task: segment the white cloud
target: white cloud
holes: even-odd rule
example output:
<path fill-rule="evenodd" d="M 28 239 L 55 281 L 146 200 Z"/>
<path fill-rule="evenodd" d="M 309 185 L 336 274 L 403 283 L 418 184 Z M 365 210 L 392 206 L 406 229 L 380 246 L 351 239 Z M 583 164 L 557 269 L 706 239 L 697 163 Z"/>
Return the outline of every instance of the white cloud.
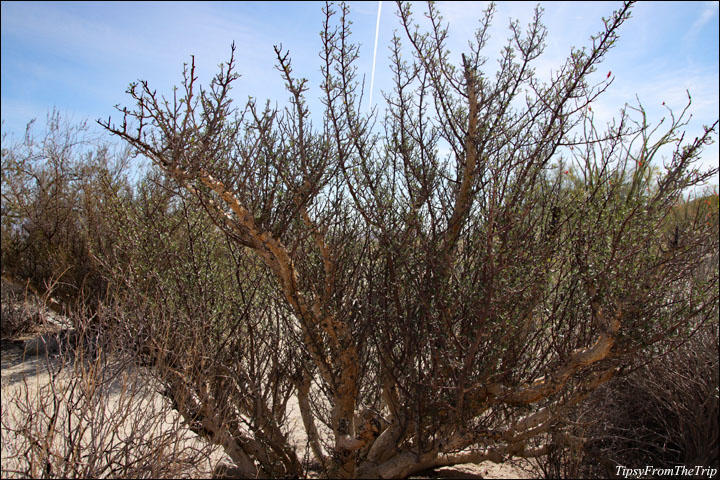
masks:
<path fill-rule="evenodd" d="M 690 31 L 695 31 L 699 30 L 707 23 L 711 20 L 718 15 L 718 9 L 719 5 L 718 2 L 713 1 L 705 2 L 705 6 L 699 16 L 690 29 Z"/>

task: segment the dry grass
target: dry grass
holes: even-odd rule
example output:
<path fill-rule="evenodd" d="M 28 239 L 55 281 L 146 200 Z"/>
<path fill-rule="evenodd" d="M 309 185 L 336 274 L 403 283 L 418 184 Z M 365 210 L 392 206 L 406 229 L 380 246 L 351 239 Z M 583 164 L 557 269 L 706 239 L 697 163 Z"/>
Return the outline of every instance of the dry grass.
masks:
<path fill-rule="evenodd" d="M 569 432 L 583 440 L 582 448 L 574 449 L 555 444 L 555 449 L 548 455 L 534 460 L 531 472 L 533 476 L 545 478 L 608 478 L 616 476 L 617 466 L 642 469 L 649 465 L 659 468 L 673 468 L 678 465 L 711 467 L 718 469 L 720 462 L 720 424 L 718 323 L 703 325 L 690 340 L 652 362 L 598 389 L 565 425 L 558 426 L 558 432 Z"/>
<path fill-rule="evenodd" d="M 133 365 L 132 358 L 122 355 L 112 343 L 82 328 L 58 355 L 43 355 L 3 365 L 2 388 L 2 477 L 17 478 L 36 477 L 69 478 L 192 478 L 209 476 L 220 456 L 214 453 L 217 449 L 190 432 L 180 417 L 158 393 L 158 386 L 144 370 Z M 3 356 L 12 356 L 12 352 L 3 352 Z M 22 355 L 18 349 L 14 355 Z M 74 322 L 76 326 L 84 322 Z"/>

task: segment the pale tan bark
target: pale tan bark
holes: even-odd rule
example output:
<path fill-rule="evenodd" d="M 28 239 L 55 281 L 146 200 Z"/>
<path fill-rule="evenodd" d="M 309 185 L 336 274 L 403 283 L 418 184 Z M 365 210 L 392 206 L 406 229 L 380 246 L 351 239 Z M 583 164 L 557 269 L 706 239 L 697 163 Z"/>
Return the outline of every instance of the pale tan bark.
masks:
<path fill-rule="evenodd" d="M 267 478 L 271 476 L 262 468 L 258 468 L 235 436 L 231 436 L 223 421 L 217 416 L 217 412 L 208 405 L 200 402 L 195 398 L 190 390 L 186 387 L 181 374 L 164 368 L 164 374 L 168 376 L 168 380 L 173 398 L 176 403 L 178 410 L 186 420 L 195 419 L 200 422 L 201 426 L 209 435 L 213 442 L 223 447 L 223 449 L 243 475 L 249 478 Z"/>
<path fill-rule="evenodd" d="M 610 353 L 615 341 L 615 337 L 620 326 L 621 313 L 619 310 L 615 317 L 609 321 L 606 330 L 601 333 L 597 341 L 592 347 L 574 352 L 566 362 L 549 374 L 536 380 L 532 384 L 515 389 L 510 388 L 498 383 L 488 385 L 486 388 L 489 393 L 507 403 L 514 404 L 527 404 L 534 403 L 555 393 L 565 386 L 570 377 L 581 369 L 606 358 Z"/>
<path fill-rule="evenodd" d="M 272 447 L 275 454 L 285 465 L 288 472 L 297 472 L 302 471 L 301 465 L 294 450 L 287 444 L 286 439 L 281 430 L 276 422 L 275 417 L 261 397 L 259 388 L 251 378 L 247 376 L 246 380 L 249 386 L 257 392 L 255 395 L 247 396 L 248 400 L 253 399 L 254 401 L 248 401 L 245 413 L 256 421 L 258 425 L 258 430 L 254 433 L 266 443 Z"/>
<path fill-rule="evenodd" d="M 311 376 L 306 372 L 304 372 L 303 379 L 297 384 L 298 400 L 299 408 L 304 427 L 307 435 L 308 441 L 315 457 L 320 463 L 325 471 L 327 468 L 327 461 L 320 443 L 320 438 L 311 409 L 309 398 L 309 394 L 311 383 Z"/>
<path fill-rule="evenodd" d="M 397 420 L 383 431 L 374 442 L 367 455 L 367 461 L 374 464 L 378 464 L 387 460 L 393 456 L 397 451 L 396 443 L 401 432 L 401 428 Z"/>

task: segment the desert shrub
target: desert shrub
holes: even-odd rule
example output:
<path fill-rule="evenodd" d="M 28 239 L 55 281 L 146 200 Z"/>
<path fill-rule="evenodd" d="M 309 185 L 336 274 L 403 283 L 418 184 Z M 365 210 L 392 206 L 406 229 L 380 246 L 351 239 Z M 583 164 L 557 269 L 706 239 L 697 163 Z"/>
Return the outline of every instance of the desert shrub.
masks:
<path fill-rule="evenodd" d="M 631 17 L 628 3 L 603 22 L 587 48 L 574 49 L 546 84 L 534 75 L 533 64 L 542 53 L 546 33 L 539 8 L 525 32 L 514 22 L 496 75 L 486 73 L 482 52 L 495 8 L 489 5 L 461 63 L 453 65 L 446 44 L 448 31 L 434 3 L 427 6 L 428 31 L 422 32 L 409 4 L 398 4 L 399 31 L 391 46 L 393 86 L 381 128 L 376 128 L 377 114 L 361 109 L 362 88 L 356 70 L 359 47 L 352 43 L 348 5 L 325 4 L 321 36 L 321 125 L 313 124 L 306 98 L 307 80 L 296 75 L 288 53 L 276 47 L 277 66 L 291 98 L 285 109 L 251 99 L 238 106 L 229 95 L 237 75 L 234 52 L 205 89 L 198 85 L 194 59 L 185 66 L 181 85 L 170 97 L 141 80 L 128 86 L 132 106 L 118 106 L 122 119 L 101 124 L 160 169 L 157 183 L 174 192 L 160 217 L 140 215 L 127 251 L 136 257 L 122 274 L 131 298 L 147 297 L 128 321 L 148 359 L 167 380 L 167 392 L 188 422 L 225 450 L 243 476 L 303 476 L 307 472 L 287 434 L 287 398 L 295 394 L 313 457 L 325 476 L 398 478 L 435 466 L 547 454 L 555 438 L 577 445 L 576 436 L 557 428 L 589 394 L 631 365 L 660 353 L 662 339 L 687 339 L 691 328 L 717 315 L 718 269 L 699 275 L 718 244 L 711 224 L 691 221 L 674 242 L 663 228 L 680 194 L 717 175 L 717 167 L 701 172 L 696 165 L 704 147 L 716 137 L 717 121 L 694 138 L 684 134 L 691 102 L 660 128 L 649 124 L 641 104 L 622 109 L 617 120 L 602 127 L 595 122 L 591 105 L 613 81 L 609 73 L 599 84 L 590 77 L 619 38 L 619 28 Z M 658 172 L 659 152 L 669 152 Z"/>
<path fill-rule="evenodd" d="M 111 249 L 113 237 L 105 222 L 111 208 L 117 208 L 118 198 L 129 197 L 130 187 L 126 178 L 129 158 L 126 150 L 114 150 L 110 144 L 91 134 L 86 123 L 73 124 L 63 119 L 59 112 L 53 111 L 48 117 L 45 133 L 37 137 L 33 123 L 29 124 L 24 140 L 15 143 L 3 133 L 2 160 L 2 272 L 27 282 L 42 295 L 50 282 L 56 282 L 54 292 L 61 303 L 74 302 L 82 296 L 86 300 L 103 297 L 107 286 L 95 260 L 95 253 Z"/>

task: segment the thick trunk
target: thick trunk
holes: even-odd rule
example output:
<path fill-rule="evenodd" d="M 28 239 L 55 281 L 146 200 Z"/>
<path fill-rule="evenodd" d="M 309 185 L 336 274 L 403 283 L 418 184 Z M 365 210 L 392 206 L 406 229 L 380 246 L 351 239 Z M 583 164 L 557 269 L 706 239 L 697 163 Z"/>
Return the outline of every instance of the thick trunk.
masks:
<path fill-rule="evenodd" d="M 229 475 L 241 475 L 241 478 L 269 478 L 268 474 L 262 467 L 258 468 L 239 439 L 231 435 L 226 422 L 219 418 L 213 409 L 197 401 L 192 393 L 184 384 L 176 373 L 169 371 L 164 371 L 168 378 L 169 390 L 165 393 L 169 396 L 178 412 L 185 418 L 191 430 L 215 444 L 220 445 L 233 462 L 232 466 L 219 466 L 213 474 L 225 479 Z"/>
<path fill-rule="evenodd" d="M 327 461 L 320 444 L 320 438 L 311 409 L 309 397 L 311 378 L 309 374 L 305 371 L 302 381 L 297 385 L 298 391 L 298 403 L 303 423 L 311 449 L 316 459 L 320 464 L 323 471 L 327 472 Z"/>

